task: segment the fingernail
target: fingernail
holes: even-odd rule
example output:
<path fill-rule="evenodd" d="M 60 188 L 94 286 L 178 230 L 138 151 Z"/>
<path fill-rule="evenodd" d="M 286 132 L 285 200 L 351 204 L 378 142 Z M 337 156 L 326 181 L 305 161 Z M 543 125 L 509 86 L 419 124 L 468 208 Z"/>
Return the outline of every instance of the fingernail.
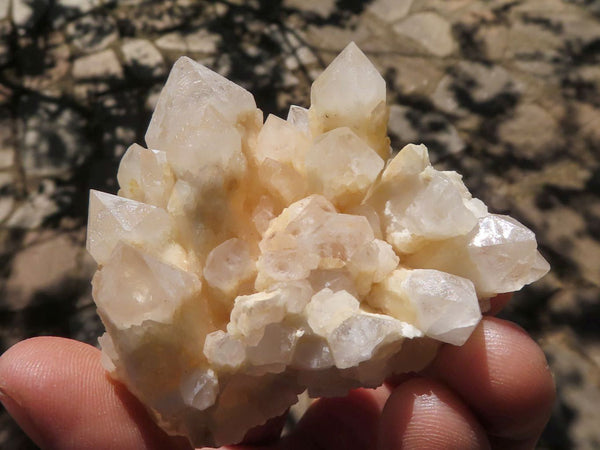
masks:
<path fill-rule="evenodd" d="M 0 387 L 0 401 L 6 410 L 29 437 L 40 447 L 44 447 L 43 442 L 39 433 L 31 420 L 31 419 L 19 402 L 9 395 L 5 388 Z"/>

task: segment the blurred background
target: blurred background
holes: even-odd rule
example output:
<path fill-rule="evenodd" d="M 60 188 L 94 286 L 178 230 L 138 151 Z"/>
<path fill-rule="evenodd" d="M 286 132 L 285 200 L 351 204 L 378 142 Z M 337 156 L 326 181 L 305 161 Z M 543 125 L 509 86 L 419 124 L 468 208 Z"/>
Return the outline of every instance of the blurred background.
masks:
<path fill-rule="evenodd" d="M 409 142 L 425 142 L 437 167 L 461 172 L 469 189 L 495 212 L 510 214 L 537 232 L 542 252 L 553 268 L 543 280 L 517 294 L 504 316 L 524 326 L 543 347 L 556 379 L 559 400 L 538 448 L 559 449 L 600 449 L 600 109 L 600 0 L 290 0 L 218 1 L 0 0 L 0 352 L 26 337 L 42 335 L 67 336 L 96 345 L 101 329 L 90 294 L 90 279 L 96 266 L 85 252 L 87 201 L 90 188 L 116 193 L 116 171 L 120 157 L 132 142 L 141 143 L 154 105 L 172 63 L 181 55 L 188 55 L 252 91 L 262 111 L 285 117 L 289 103 L 308 106 L 310 83 L 349 41 L 354 40 L 378 67 L 387 81 L 391 136 L 395 150 Z M 0 408 L 0 449 L 35 448 Z"/>

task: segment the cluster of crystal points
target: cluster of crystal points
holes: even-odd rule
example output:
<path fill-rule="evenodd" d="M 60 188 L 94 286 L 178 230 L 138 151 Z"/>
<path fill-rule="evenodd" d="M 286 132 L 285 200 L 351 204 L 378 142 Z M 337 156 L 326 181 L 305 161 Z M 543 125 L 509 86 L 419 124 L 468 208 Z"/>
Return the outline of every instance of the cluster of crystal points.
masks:
<path fill-rule="evenodd" d="M 485 204 L 471 196 L 458 173 L 433 169 L 424 145 L 406 145 L 392 160 L 387 131 L 386 82 L 356 45 L 350 44 L 312 85 L 310 110 L 292 105 L 286 121 L 270 114 L 265 123 L 251 93 L 186 57 L 178 59 L 161 94 L 146 135 L 147 149 L 135 144 L 124 155 L 118 172 L 119 196 L 91 191 L 87 248 L 100 266 L 93 280 L 93 294 L 107 332 L 100 339 L 105 367 L 146 405 L 160 425 L 170 433 L 187 436 L 194 445 L 218 445 L 240 441 L 248 430 L 285 411 L 305 389 L 312 396 L 338 396 L 357 386 L 377 387 L 391 373 L 420 370 L 432 359 L 440 342 L 462 345 L 479 322 L 487 300 L 498 293 L 516 290 L 544 275 L 550 268 L 538 252 L 534 234 L 511 217 L 488 213 Z"/>

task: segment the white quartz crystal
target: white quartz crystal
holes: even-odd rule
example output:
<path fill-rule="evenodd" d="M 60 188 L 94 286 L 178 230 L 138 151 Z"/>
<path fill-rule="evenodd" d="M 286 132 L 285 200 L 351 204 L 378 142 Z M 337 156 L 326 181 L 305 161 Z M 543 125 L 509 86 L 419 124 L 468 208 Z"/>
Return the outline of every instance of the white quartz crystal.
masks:
<path fill-rule="evenodd" d="M 165 209 L 175 180 L 165 152 L 154 150 L 149 150 L 137 144 L 133 144 L 128 149 L 121 160 L 117 177 L 120 186 L 119 195 L 123 197 L 135 200 Z"/>
<path fill-rule="evenodd" d="M 340 208 L 351 205 L 360 204 L 366 193 L 383 168 L 384 162 L 381 157 L 358 137 L 350 128 L 340 127 L 325 133 L 316 139 L 305 157 L 306 169 L 310 190 L 322 194 Z M 341 147 L 344 151 L 340 152 Z"/>
<path fill-rule="evenodd" d="M 194 446 L 231 444 L 241 441 L 249 429 L 285 412 L 304 390 L 311 396 L 340 396 L 357 387 L 376 387 L 394 373 L 423 370 L 434 357 L 440 344 L 463 345 L 481 319 L 481 307 L 495 294 L 517 290 L 543 276 L 550 269 L 538 251 L 534 233 L 510 217 L 491 214 L 480 200 L 473 198 L 456 172 L 433 169 L 425 146 L 409 144 L 390 159 L 385 82 L 369 59 L 352 42 L 312 84 L 310 109 L 291 105 L 286 121 L 270 114 L 264 123 L 251 93 L 186 57 L 175 62 L 146 133 L 148 149 L 134 143 L 124 155 L 118 171 L 119 196 L 91 190 L 87 247 L 99 266 L 92 283 L 94 298 L 107 331 L 100 339 L 103 366 L 144 403 L 157 423 L 172 435 L 186 436 Z"/>
<path fill-rule="evenodd" d="M 105 264 L 110 257 L 117 244 L 122 241 L 135 246 L 144 247 L 153 252 L 166 246 L 171 237 L 170 217 L 166 211 L 160 208 L 133 200 L 93 190 L 90 193 L 88 230 L 87 249 L 99 265 Z"/>

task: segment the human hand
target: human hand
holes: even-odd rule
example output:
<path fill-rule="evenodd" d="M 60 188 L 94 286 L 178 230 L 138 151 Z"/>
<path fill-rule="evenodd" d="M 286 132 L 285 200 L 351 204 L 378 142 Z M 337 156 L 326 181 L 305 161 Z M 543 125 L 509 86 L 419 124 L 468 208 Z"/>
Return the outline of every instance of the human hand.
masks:
<path fill-rule="evenodd" d="M 445 449 L 490 448 L 533 449 L 549 417 L 554 398 L 554 384 L 542 351 L 524 331 L 509 322 L 486 316 L 463 347 L 443 345 L 431 366 L 422 375 L 391 380 L 378 389 L 357 389 L 344 398 L 320 399 L 311 406 L 291 434 L 282 439 L 278 438 L 283 421 L 274 419 L 251 433 L 248 440 L 261 444 L 228 447 L 247 450 L 266 449 Z M 8 411 L 31 438 L 43 449 L 190 449 L 186 440 L 167 436 L 150 418 L 143 406 L 120 384 L 110 380 L 100 363 L 100 351 L 91 346 L 64 338 L 42 337 L 19 342 L 0 357 L 0 399 Z M 505 297 L 495 302 L 494 311 L 505 301 Z"/>

